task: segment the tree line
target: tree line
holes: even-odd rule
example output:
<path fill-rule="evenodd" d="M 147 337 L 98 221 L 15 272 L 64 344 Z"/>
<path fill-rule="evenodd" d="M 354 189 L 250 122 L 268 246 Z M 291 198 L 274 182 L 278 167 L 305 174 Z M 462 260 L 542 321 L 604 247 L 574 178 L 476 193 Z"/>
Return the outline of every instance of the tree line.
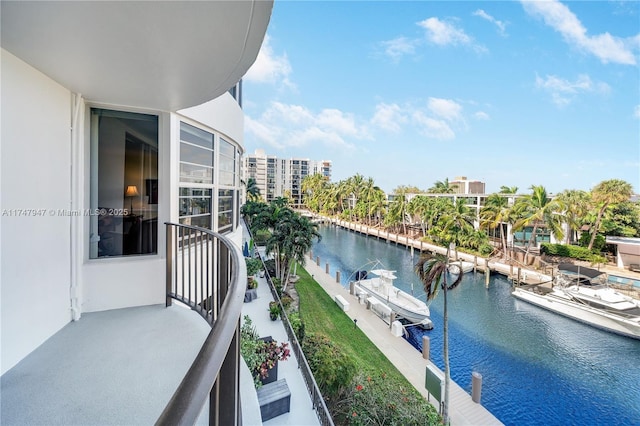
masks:
<path fill-rule="evenodd" d="M 389 197 L 377 186 L 372 178 L 366 178 L 359 174 L 333 184 L 320 174 L 306 176 L 302 183 L 305 205 L 310 211 L 396 232 L 406 234 L 409 226 L 419 229 L 420 237 L 440 245 L 450 242 L 482 255 L 488 255 L 495 251 L 489 240 L 488 231 L 493 229 L 499 236 L 500 246 L 498 250 L 504 257 L 507 252 L 507 237 L 503 224 L 508 225 L 512 234 L 527 229 L 531 229 L 531 236 L 525 243 L 527 257 L 531 247 L 535 247 L 537 231 L 544 228 L 558 241 L 562 241 L 566 244 L 578 243 L 592 250 L 599 251 L 604 248 L 605 236 L 618 236 L 631 237 L 640 236 L 640 203 L 630 201 L 633 191 L 632 185 L 623 180 L 613 179 L 602 181 L 589 191 L 577 190 L 566 190 L 552 197 L 542 185 L 532 185 L 527 194 L 517 194 L 518 187 L 502 186 L 499 192 L 488 195 L 478 214 L 475 209 L 467 205 L 464 194 L 454 194 L 457 188 L 446 180 L 435 182 L 433 186 L 425 191 L 409 186 L 398 186 Z M 425 193 L 440 196 L 424 196 Z"/>

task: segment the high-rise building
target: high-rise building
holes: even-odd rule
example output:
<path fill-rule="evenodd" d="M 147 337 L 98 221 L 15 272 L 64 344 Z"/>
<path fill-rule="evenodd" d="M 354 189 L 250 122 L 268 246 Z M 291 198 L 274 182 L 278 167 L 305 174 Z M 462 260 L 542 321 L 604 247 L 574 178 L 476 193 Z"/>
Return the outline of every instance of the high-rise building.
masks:
<path fill-rule="evenodd" d="M 290 199 L 291 205 L 295 208 L 302 206 L 303 202 L 302 182 L 305 177 L 316 174 L 321 174 L 330 180 L 331 176 L 331 161 L 327 160 L 316 161 L 308 159 L 298 158 L 285 159 L 265 154 L 265 150 L 259 149 L 252 155 L 246 155 L 243 160 L 245 182 L 249 178 L 255 179 L 257 186 L 260 190 L 261 197 L 268 203 L 279 197 L 286 197 Z"/>

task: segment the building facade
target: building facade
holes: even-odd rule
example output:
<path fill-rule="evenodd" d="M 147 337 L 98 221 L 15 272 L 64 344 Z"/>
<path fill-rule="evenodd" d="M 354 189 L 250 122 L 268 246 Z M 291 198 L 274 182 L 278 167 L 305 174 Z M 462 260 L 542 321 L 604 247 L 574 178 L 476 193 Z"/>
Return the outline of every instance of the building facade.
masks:
<path fill-rule="evenodd" d="M 218 2 L 1 2 L 2 153 L 0 210 L 2 346 L 2 374 L 71 321 L 81 319 L 81 313 L 165 303 L 165 221 L 200 225 L 229 236 L 240 248 L 243 234 L 239 225 L 241 157 L 244 151 L 240 80 L 257 56 L 267 28 L 273 3 L 268 1 Z"/>
<path fill-rule="evenodd" d="M 331 161 L 327 160 L 317 161 L 297 158 L 285 159 L 267 155 L 264 150 L 258 149 L 253 155 L 249 154 L 243 158 L 243 172 L 245 180 L 251 178 L 255 179 L 258 188 L 263 199 L 268 203 L 279 197 L 285 197 L 289 198 L 292 206 L 297 209 L 303 205 L 302 181 L 305 177 L 316 174 L 321 174 L 329 180 L 331 179 Z"/>

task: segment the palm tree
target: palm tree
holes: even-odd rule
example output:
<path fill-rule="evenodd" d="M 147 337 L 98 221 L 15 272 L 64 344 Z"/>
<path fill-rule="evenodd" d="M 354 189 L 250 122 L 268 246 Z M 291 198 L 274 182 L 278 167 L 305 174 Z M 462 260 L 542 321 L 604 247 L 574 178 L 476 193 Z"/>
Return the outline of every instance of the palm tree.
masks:
<path fill-rule="evenodd" d="M 436 181 L 432 187 L 427 190 L 428 193 L 444 194 L 447 193 L 454 193 L 456 188 L 457 188 L 457 185 L 450 185 L 448 179 L 446 177 L 444 181 Z"/>
<path fill-rule="evenodd" d="M 321 236 L 317 230 L 317 225 L 306 218 L 290 210 L 291 214 L 283 215 L 275 226 L 271 237 L 267 240 L 266 249 L 267 254 L 273 254 L 276 262 L 276 273 L 285 287 L 290 275 L 292 267 L 298 263 L 305 265 L 305 255 L 312 246 L 314 239 L 320 240 Z"/>
<path fill-rule="evenodd" d="M 456 287 L 462 280 L 463 274 L 458 274 L 456 279 L 450 284 L 447 283 L 447 275 L 449 263 L 449 249 L 447 255 L 435 254 L 423 254 L 416 264 L 414 270 L 423 284 L 425 292 L 427 296 L 427 300 L 434 300 L 440 288 L 443 290 L 443 354 L 445 374 L 445 388 L 443 400 L 443 423 L 446 425 L 450 422 L 448 413 L 450 381 L 450 372 L 448 344 L 448 318 L 447 291 Z"/>
<path fill-rule="evenodd" d="M 500 187 L 500 189 L 499 193 L 502 194 L 516 194 L 518 190 L 518 187 L 516 186 L 509 187 L 504 185 Z"/>
<path fill-rule="evenodd" d="M 514 206 L 514 210 L 519 218 L 514 224 L 515 229 L 523 229 L 527 226 L 533 225 L 532 233 L 527 244 L 525 255 L 525 264 L 528 263 L 528 257 L 531 246 L 535 242 L 537 229 L 542 225 L 546 225 L 551 231 L 556 239 L 561 240 L 564 235 L 561 224 L 561 218 L 558 213 L 560 212 L 561 206 L 559 202 L 550 198 L 547 194 L 546 189 L 542 186 L 534 186 L 530 187 L 532 194 L 526 196 L 518 199 Z"/>
<path fill-rule="evenodd" d="M 455 251 L 455 258 L 458 259 L 457 248 L 461 243 L 460 236 L 473 232 L 474 228 L 473 223 L 475 219 L 475 216 L 471 209 L 465 204 L 465 200 L 461 198 L 458 198 L 453 205 L 453 208 L 442 217 L 443 223 L 442 230 L 444 234 L 445 241 L 449 243 L 453 242 L 456 246 Z"/>
<path fill-rule="evenodd" d="M 628 182 L 617 179 L 611 179 L 600 183 L 593 188 L 591 192 L 592 200 L 598 208 L 598 212 L 595 223 L 593 227 L 588 249 L 591 250 L 592 248 L 601 223 L 604 212 L 610 205 L 620 203 L 629 199 L 633 193 L 633 188 Z"/>
<path fill-rule="evenodd" d="M 500 230 L 500 237 L 503 254 L 503 258 L 507 255 L 507 236 L 505 235 L 503 223 L 507 223 L 510 215 L 510 208 L 508 198 L 505 197 L 498 194 L 492 194 L 487 197 L 485 204 L 480 211 L 480 229 L 494 229 L 499 226 Z"/>
<path fill-rule="evenodd" d="M 248 200 L 253 201 L 257 201 L 261 198 L 260 190 L 254 177 L 249 177 L 246 183 L 246 188 L 247 196 Z"/>
<path fill-rule="evenodd" d="M 565 243 L 569 244 L 576 239 L 576 234 L 589 211 L 590 198 L 590 194 L 581 190 L 566 190 L 558 195 L 558 200 L 562 205 L 564 213 L 564 221 L 567 225 L 570 232 L 567 232 Z"/>

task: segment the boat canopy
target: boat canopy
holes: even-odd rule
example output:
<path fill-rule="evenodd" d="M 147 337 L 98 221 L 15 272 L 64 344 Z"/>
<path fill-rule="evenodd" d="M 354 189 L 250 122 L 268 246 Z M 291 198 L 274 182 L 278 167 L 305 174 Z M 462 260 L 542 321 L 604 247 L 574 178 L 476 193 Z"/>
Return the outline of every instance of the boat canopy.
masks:
<path fill-rule="evenodd" d="M 604 274 L 604 272 L 599 271 L 595 269 L 567 263 L 558 264 L 558 268 L 561 273 L 567 273 L 574 274 L 592 279 Z"/>

